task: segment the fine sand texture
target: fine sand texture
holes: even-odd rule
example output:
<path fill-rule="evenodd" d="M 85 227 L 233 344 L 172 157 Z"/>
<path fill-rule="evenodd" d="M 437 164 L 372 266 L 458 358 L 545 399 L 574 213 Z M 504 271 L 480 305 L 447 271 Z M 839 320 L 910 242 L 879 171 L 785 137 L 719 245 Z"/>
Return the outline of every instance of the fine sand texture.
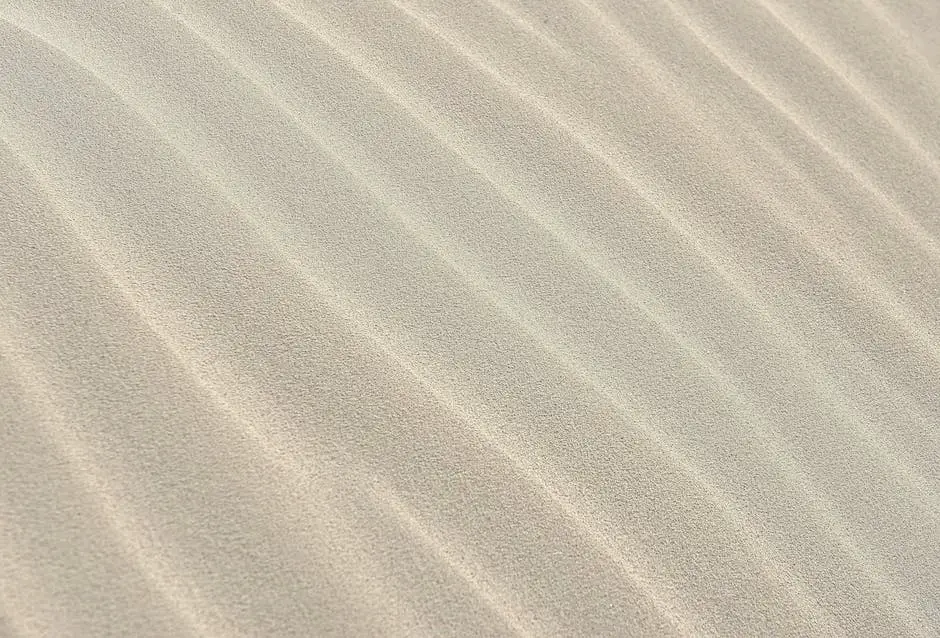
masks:
<path fill-rule="evenodd" d="M 940 636 L 940 4 L 933 0 L 0 0 L 0 637 L 632 636 Z"/>

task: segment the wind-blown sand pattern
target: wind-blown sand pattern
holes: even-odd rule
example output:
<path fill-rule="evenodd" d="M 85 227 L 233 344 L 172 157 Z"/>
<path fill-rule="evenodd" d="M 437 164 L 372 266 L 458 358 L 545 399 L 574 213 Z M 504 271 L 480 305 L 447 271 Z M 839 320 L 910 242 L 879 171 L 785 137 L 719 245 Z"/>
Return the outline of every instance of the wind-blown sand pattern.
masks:
<path fill-rule="evenodd" d="M 926 0 L 569 1 L 499 0 L 320 2 L 308 0 L 167 0 L 112 2 L 2 0 L 0 12 L 0 636 L 938 636 L 940 625 L 940 5 Z"/>

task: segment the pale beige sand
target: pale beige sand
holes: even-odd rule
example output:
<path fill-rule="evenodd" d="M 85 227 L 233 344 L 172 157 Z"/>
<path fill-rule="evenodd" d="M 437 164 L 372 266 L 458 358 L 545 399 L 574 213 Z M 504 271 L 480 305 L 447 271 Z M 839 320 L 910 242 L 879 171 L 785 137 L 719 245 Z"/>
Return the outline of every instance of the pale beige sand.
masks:
<path fill-rule="evenodd" d="M 938 636 L 940 629 L 940 7 L 934 0 L 730 0 L 725 2 L 589 0 L 160 1 L 1 0 L 0 13 L 0 633 L 4 636 Z"/>

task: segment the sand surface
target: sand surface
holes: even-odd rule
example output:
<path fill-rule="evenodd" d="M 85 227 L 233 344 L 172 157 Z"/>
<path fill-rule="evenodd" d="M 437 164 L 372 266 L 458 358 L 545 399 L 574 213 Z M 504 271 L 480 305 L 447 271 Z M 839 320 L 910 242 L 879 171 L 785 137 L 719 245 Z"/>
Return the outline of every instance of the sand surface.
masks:
<path fill-rule="evenodd" d="M 932 0 L 446 0 L 126 0 L 0 0 L 0 637 L 173 636 L 939 636 L 940 612 L 940 5 Z"/>

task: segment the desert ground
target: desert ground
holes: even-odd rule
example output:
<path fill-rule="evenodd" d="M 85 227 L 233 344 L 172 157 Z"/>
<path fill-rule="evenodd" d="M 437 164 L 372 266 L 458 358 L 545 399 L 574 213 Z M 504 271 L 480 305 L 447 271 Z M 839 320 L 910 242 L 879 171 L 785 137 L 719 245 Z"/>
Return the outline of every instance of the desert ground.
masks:
<path fill-rule="evenodd" d="M 940 636 L 940 4 L 932 0 L 331 0 L 0 0 L 0 635 L 13 637 L 548 636 Z"/>

